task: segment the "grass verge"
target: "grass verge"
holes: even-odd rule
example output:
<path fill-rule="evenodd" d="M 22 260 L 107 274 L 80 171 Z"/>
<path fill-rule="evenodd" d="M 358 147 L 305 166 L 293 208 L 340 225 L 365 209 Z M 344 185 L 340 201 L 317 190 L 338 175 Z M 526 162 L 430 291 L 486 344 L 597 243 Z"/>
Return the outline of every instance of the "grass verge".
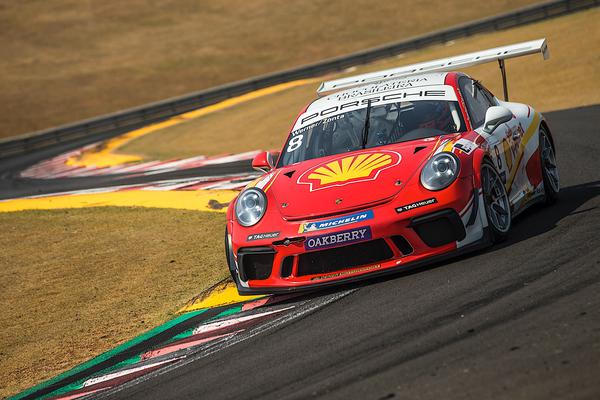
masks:
<path fill-rule="evenodd" d="M 354 74 L 399 66 L 542 37 L 548 37 L 551 56 L 548 61 L 543 61 L 541 55 L 509 60 L 507 66 L 510 99 L 530 104 L 542 111 L 547 111 L 600 103 L 600 53 L 594 50 L 600 47 L 600 30 L 597 24 L 600 16 L 598 8 L 514 29 L 476 36 L 414 52 L 359 68 Z M 226 152 L 241 152 L 250 150 L 280 148 L 300 108 L 314 98 L 317 85 L 307 85 L 264 97 L 138 138 L 121 149 L 125 153 L 139 154 L 148 159 L 165 159 L 191 156 L 200 154 L 211 155 Z M 502 92 L 500 74 L 495 63 L 463 69 L 467 73 L 480 80 L 501 98 Z"/>
<path fill-rule="evenodd" d="M 497 0 L 493 2 L 470 0 L 384 1 L 354 0 L 350 6 L 345 0 L 307 0 L 303 1 L 253 0 L 206 1 L 188 0 L 130 0 L 125 3 L 114 0 L 75 0 L 31 1 L 7 0 L 0 3 L 0 137 L 14 135 L 94 116 L 277 70 L 312 62 L 480 18 L 493 15 L 534 3 L 540 0 Z"/>
<path fill-rule="evenodd" d="M 227 276 L 228 272 L 223 263 L 222 232 L 225 220 L 225 214 L 179 210 L 106 207 L 91 209 L 13 212 L 0 214 L 0 225 L 4 229 L 0 241 L 0 306 L 2 310 L 0 340 L 0 397 L 8 396 L 58 374 L 168 320 L 191 297 Z"/>

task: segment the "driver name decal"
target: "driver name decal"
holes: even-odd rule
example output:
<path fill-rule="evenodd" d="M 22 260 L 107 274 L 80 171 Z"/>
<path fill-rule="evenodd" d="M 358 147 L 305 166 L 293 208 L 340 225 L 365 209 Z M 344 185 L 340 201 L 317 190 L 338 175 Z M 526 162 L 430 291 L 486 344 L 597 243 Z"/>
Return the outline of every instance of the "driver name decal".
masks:
<path fill-rule="evenodd" d="M 297 183 L 309 185 L 311 192 L 332 187 L 337 187 L 355 183 L 375 180 L 381 171 L 398 165 L 401 159 L 400 154 L 393 151 L 382 150 L 359 153 L 355 155 L 342 157 L 318 165 L 304 172 L 298 179 Z"/>
<path fill-rule="evenodd" d="M 307 238 L 304 244 L 305 250 L 312 250 L 328 248 L 354 243 L 365 241 L 372 238 L 371 228 L 368 226 L 364 226 L 348 230 L 317 236 Z"/>

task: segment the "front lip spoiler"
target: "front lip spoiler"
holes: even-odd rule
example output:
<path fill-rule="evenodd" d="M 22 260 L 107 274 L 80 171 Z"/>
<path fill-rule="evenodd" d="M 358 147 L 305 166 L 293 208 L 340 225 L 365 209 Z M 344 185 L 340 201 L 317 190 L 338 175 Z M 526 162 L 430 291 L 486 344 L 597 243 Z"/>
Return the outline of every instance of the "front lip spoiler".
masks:
<path fill-rule="evenodd" d="M 454 251 L 430 257 L 426 259 L 415 261 L 405 264 L 401 264 L 396 268 L 390 268 L 380 271 L 372 272 L 357 276 L 337 280 L 293 287 L 259 287 L 249 288 L 241 286 L 236 283 L 239 295 L 281 294 L 313 291 L 331 287 L 345 285 L 387 275 L 397 274 L 419 268 L 439 262 L 457 257 L 489 246 L 493 244 L 488 228 L 485 228 L 483 237 L 478 241 L 461 248 Z"/>

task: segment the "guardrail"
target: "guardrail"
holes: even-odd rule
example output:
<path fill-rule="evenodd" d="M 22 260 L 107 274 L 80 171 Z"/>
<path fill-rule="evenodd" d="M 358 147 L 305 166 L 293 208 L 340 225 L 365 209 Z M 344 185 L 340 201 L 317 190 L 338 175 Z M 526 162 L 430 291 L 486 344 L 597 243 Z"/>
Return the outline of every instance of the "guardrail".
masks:
<path fill-rule="evenodd" d="M 299 67 L 235 82 L 161 101 L 94 118 L 0 141 L 0 158 L 20 155 L 61 143 L 87 138 L 103 137 L 113 132 L 121 132 L 129 127 L 133 129 L 142 125 L 160 121 L 173 116 L 218 102 L 232 97 L 277 84 L 343 70 L 350 67 L 397 55 L 403 52 L 422 48 L 434 44 L 489 31 L 506 29 L 598 6 L 600 0 L 557 0 L 531 6 L 503 14 L 486 18 L 389 44 Z"/>

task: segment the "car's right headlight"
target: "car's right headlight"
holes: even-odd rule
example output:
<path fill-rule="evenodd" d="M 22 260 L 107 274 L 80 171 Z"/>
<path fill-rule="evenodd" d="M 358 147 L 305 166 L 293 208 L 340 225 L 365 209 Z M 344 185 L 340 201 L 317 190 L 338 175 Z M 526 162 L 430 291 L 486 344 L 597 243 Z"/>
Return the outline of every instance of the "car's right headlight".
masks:
<path fill-rule="evenodd" d="M 435 191 L 443 189 L 449 186 L 458 176 L 460 165 L 459 159 L 453 153 L 445 152 L 437 153 L 426 163 L 421 172 L 420 179 L 423 186 L 429 190 Z"/>
<path fill-rule="evenodd" d="M 247 227 L 252 226 L 259 222 L 266 210 L 267 202 L 266 196 L 263 191 L 257 188 L 250 188 L 243 191 L 236 200 L 235 209 L 236 218 L 240 225 Z"/>

